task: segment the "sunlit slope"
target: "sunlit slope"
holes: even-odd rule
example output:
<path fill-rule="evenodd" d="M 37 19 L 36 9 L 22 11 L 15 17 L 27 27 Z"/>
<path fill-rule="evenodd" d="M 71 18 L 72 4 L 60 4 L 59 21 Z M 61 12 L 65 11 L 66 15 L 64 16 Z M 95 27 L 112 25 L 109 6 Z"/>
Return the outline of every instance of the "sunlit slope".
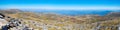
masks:
<path fill-rule="evenodd" d="M 88 29 L 91 29 L 92 30 L 92 29 L 95 29 L 97 26 L 100 26 L 105 28 L 100 28 L 100 29 L 105 29 L 106 27 L 109 27 L 112 28 L 113 25 L 113 28 L 115 28 L 116 29 L 117 25 L 119 25 L 120 24 L 120 17 L 114 17 L 112 16 L 112 17 L 110 16 L 85 15 L 85 16 L 64 16 L 64 15 L 57 15 L 57 14 L 37 14 L 37 13 L 32 13 L 32 12 L 22 12 L 22 13 L 8 14 L 8 16 L 14 17 L 13 18 L 20 18 L 20 19 L 25 19 L 23 21 L 25 24 L 27 24 L 28 26 L 35 28 L 35 29 L 41 29 L 42 30 L 42 29 L 45 29 L 42 26 L 47 27 L 48 29 L 50 29 L 50 30 L 56 30 L 57 29 L 58 30 L 58 29 L 61 29 L 61 30 L 66 29 L 68 28 L 69 29 L 69 27 L 71 27 L 70 29 L 79 30 L 79 29 L 88 30 Z M 37 24 L 36 26 L 35 24 Z M 81 28 L 81 27 L 83 27 Z M 105 26 L 105 27 L 104 26 Z M 66 27 L 66 28 L 65 27 Z M 83 28 L 84 27 L 84 28 Z M 108 29 L 109 29 L 109 28 Z"/>

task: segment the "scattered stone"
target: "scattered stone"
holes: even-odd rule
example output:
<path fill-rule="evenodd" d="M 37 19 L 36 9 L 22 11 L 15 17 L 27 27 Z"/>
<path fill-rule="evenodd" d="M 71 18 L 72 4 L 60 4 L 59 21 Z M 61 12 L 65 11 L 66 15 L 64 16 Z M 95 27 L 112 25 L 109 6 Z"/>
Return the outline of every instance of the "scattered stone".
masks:
<path fill-rule="evenodd" d="M 5 17 L 6 16 L 0 13 L 0 30 L 33 30 L 33 29 L 28 27 L 28 26 L 21 23 L 22 21 L 23 20 L 19 19 L 8 17 L 6 18 L 10 18 L 10 20 L 6 20 Z"/>

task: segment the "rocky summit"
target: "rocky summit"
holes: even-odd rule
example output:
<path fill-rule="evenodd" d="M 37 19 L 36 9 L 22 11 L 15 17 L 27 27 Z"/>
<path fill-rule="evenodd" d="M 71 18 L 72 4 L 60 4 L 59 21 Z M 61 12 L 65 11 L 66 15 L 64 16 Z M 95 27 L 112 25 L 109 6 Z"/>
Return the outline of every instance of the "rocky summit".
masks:
<path fill-rule="evenodd" d="M 22 20 L 20 19 L 13 18 L 7 17 L 4 15 L 0 13 L 0 30 L 33 30 L 29 28 L 29 27 L 22 23 Z"/>

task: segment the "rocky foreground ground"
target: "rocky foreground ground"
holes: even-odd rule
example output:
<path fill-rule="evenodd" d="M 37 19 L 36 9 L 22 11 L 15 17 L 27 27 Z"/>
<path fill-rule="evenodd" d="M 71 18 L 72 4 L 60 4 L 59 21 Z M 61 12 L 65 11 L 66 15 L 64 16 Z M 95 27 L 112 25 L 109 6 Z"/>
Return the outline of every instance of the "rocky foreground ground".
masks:
<path fill-rule="evenodd" d="M 10 27 L 9 30 L 119 30 L 120 26 L 120 15 L 119 17 L 120 14 L 118 13 L 111 13 L 105 16 L 93 15 L 78 16 L 69 16 L 63 15 L 51 14 L 47 14 L 41 13 L 41 14 L 29 12 L 19 12 L 15 13 L 11 12 L 13 13 L 2 13 L 6 15 L 6 17 L 1 19 L 0 20 L 0 28 L 2 29 L 4 26 L 9 25 L 10 25 Z M 11 25 L 9 24 L 13 24 Z"/>

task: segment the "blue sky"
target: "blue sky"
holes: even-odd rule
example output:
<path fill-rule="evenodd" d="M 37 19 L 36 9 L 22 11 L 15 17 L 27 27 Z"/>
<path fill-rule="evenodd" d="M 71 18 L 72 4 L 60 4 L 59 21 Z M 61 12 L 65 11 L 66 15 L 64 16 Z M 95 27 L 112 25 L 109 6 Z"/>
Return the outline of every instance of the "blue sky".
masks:
<path fill-rule="evenodd" d="M 0 0 L 0 8 L 12 8 L 25 9 L 66 9 L 70 10 L 68 9 L 72 10 L 71 9 L 75 10 L 84 9 L 111 9 L 109 10 L 113 9 L 111 10 L 116 9 L 114 10 L 119 9 L 120 9 L 120 0 Z"/>

